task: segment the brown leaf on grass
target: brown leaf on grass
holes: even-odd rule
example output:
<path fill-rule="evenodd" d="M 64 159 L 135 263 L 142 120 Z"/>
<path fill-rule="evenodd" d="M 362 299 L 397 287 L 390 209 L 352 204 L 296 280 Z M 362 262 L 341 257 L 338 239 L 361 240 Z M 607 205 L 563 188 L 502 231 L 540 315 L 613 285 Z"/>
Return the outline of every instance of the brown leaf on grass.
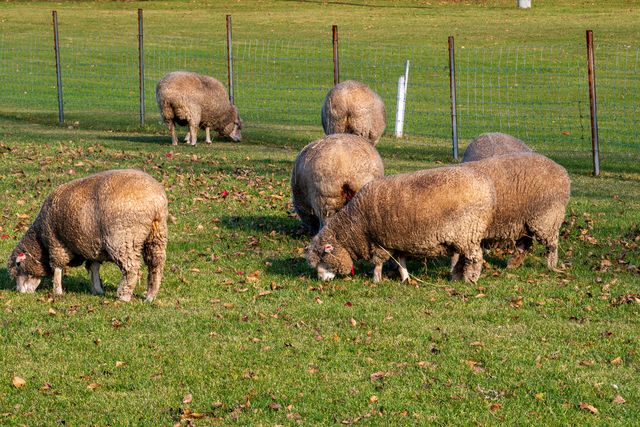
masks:
<path fill-rule="evenodd" d="M 349 323 L 353 326 L 357 326 L 358 322 L 354 319 L 353 318 L 349 318 Z"/>
<path fill-rule="evenodd" d="M 485 345 L 484 342 L 477 341 L 473 341 L 475 342 L 470 343 L 470 346 L 483 346 Z"/>
<path fill-rule="evenodd" d="M 222 303 L 223 307 L 230 309 L 233 308 L 233 304 L 231 303 L 223 303 L 223 305 Z"/>
<path fill-rule="evenodd" d="M 276 403 L 271 403 L 269 406 L 270 409 L 275 410 L 279 410 L 283 407 L 280 404 Z"/>
<path fill-rule="evenodd" d="M 42 387 L 38 388 L 41 390 L 48 390 L 52 389 L 52 385 L 49 383 L 44 383 Z"/>
<path fill-rule="evenodd" d="M 625 404 L 626 402 L 626 400 L 620 396 L 619 395 L 615 395 L 617 396 L 613 399 L 612 403 L 619 404 Z"/>
<path fill-rule="evenodd" d="M 193 397 L 192 394 L 186 394 L 182 400 L 182 403 L 187 404 L 191 403 L 193 401 Z"/>
<path fill-rule="evenodd" d="M 48 311 L 49 314 L 53 316 L 57 315 L 56 314 L 56 311 L 51 308 Z"/>
<path fill-rule="evenodd" d="M 612 360 L 611 361 L 610 363 L 613 364 L 619 364 L 623 361 L 622 360 L 620 356 Z"/>
<path fill-rule="evenodd" d="M 589 366 L 595 364 L 595 361 L 593 360 L 589 361 L 580 361 L 579 364 L 581 366 Z"/>
<path fill-rule="evenodd" d="M 582 403 L 581 401 L 580 405 L 580 409 L 584 411 L 589 411 L 594 414 L 597 415 L 599 414 L 599 411 L 593 406 L 586 403 Z"/>
<path fill-rule="evenodd" d="M 374 395 L 370 397 L 369 400 L 370 403 L 374 403 L 378 401 L 378 397 Z"/>
<path fill-rule="evenodd" d="M 92 383 L 88 385 L 87 388 L 88 389 L 92 390 L 98 388 L 100 385 L 96 383 Z"/>
<path fill-rule="evenodd" d="M 116 368 L 117 368 L 124 365 L 126 363 L 121 361 L 116 361 L 116 365 L 115 363 Z"/>
<path fill-rule="evenodd" d="M 25 386 L 26 386 L 26 381 L 23 379 L 19 377 L 15 376 L 16 377 L 13 377 L 12 381 L 15 388 L 19 388 Z"/>
<path fill-rule="evenodd" d="M 492 406 L 491 404 L 490 410 L 494 411 L 502 408 L 501 407 L 501 406 L 497 404 L 493 404 Z"/>
<path fill-rule="evenodd" d="M 370 375 L 370 379 L 373 381 L 376 381 L 381 379 L 387 376 L 391 375 L 391 371 L 380 371 Z"/>
<path fill-rule="evenodd" d="M 470 360 L 464 360 L 464 359 L 460 361 L 467 364 L 471 367 L 473 367 L 480 364 L 481 363 Z"/>

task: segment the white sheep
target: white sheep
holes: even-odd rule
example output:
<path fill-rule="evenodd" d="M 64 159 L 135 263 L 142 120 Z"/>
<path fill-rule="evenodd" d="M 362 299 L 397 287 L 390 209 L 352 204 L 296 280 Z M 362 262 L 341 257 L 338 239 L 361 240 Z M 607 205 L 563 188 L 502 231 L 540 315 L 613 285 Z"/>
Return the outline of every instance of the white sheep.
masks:
<path fill-rule="evenodd" d="M 386 111 L 382 99 L 366 85 L 349 79 L 339 84 L 330 89 L 322 106 L 321 118 L 324 131 L 327 135 L 338 133 L 356 134 L 368 140 L 374 146 L 379 140 L 386 127 Z"/>
<path fill-rule="evenodd" d="M 240 131 L 244 126 L 236 108 L 229 100 L 227 92 L 223 84 L 215 78 L 184 71 L 177 71 L 165 75 L 158 83 L 156 89 L 156 98 L 163 121 L 171 132 L 172 145 L 177 145 L 177 138 L 175 130 L 175 124 L 189 127 L 185 141 L 191 141 L 191 145 L 196 145 L 198 128 L 205 128 L 207 136 L 206 142 L 211 144 L 210 129 L 218 132 L 222 136 L 228 136 L 234 141 L 240 141 L 242 137 Z"/>
<path fill-rule="evenodd" d="M 507 154 L 533 152 L 523 141 L 510 135 L 496 132 L 497 133 L 486 133 L 479 136 L 472 141 L 466 149 L 462 159 L 462 163 L 473 161 L 482 160 L 486 158 Z"/>
<path fill-rule="evenodd" d="M 450 255 L 454 252 L 462 253 L 452 278 L 475 283 L 479 278 L 483 261 L 480 243 L 493 216 L 496 202 L 495 190 L 491 179 L 485 174 L 469 168 L 446 167 L 384 177 L 373 181 L 364 186 L 348 204 L 334 216 L 314 238 L 309 247 L 307 260 L 310 266 L 317 269 L 318 275 L 322 280 L 330 280 L 336 273 L 345 274 L 353 273 L 353 260 L 363 259 L 374 265 L 374 282 L 380 281 L 382 277 L 382 264 L 394 255 L 398 257 L 401 277 L 404 282 L 409 276 L 406 268 L 405 255 L 425 256 Z"/>
<path fill-rule="evenodd" d="M 46 199 L 37 217 L 14 249 L 8 260 L 7 268 L 12 279 L 17 278 L 17 290 L 24 293 L 34 293 L 43 277 L 53 277 L 53 294 L 62 294 L 62 272 L 66 266 L 78 266 L 85 262 L 85 267 L 90 274 L 93 293 L 104 293 L 99 273 L 101 262 L 113 262 L 122 270 L 123 278 L 117 291 L 118 297 L 125 302 L 130 300 L 137 281 L 141 263 L 140 258 L 141 254 L 149 270 L 147 282 L 147 301 L 152 301 L 156 297 L 162 279 L 166 256 L 168 204 L 163 186 L 148 174 L 137 170 L 112 170 L 68 182 L 54 189 Z"/>
<path fill-rule="evenodd" d="M 525 255 L 532 250 L 534 238 L 546 247 L 547 251 L 545 255 L 548 268 L 555 268 L 557 264 L 559 229 L 563 221 L 566 207 L 570 197 L 570 179 L 566 170 L 561 166 L 544 156 L 532 153 L 514 153 L 461 164 L 460 168 L 470 168 L 484 173 L 490 177 L 495 187 L 497 200 L 495 213 L 483 239 L 483 244 L 489 245 L 501 242 L 516 242 L 516 248 L 508 260 L 507 268 L 516 268 L 523 262 Z"/>
<path fill-rule="evenodd" d="M 333 134 L 313 142 L 304 147 L 295 160 L 291 176 L 292 198 L 293 204 L 301 220 L 316 232 L 326 224 L 330 218 L 352 199 L 359 190 L 367 183 L 373 180 L 384 176 L 384 167 L 380 156 L 374 147 L 360 136 L 348 134 Z"/>

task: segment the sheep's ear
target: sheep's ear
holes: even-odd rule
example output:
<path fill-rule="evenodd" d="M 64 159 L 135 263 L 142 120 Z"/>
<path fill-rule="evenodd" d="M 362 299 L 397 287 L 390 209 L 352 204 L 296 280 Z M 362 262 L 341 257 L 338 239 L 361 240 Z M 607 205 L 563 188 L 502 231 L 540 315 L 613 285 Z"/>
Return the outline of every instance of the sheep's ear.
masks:
<path fill-rule="evenodd" d="M 332 245 L 328 244 L 329 245 L 326 245 L 324 250 L 326 254 L 327 253 L 331 253 L 333 250 L 334 249 Z"/>

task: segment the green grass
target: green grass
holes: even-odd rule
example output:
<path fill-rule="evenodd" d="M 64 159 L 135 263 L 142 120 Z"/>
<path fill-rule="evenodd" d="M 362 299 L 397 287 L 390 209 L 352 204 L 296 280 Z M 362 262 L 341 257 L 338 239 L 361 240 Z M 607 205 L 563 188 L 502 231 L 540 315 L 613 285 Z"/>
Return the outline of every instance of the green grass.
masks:
<path fill-rule="evenodd" d="M 559 249 L 564 273 L 546 270 L 540 245 L 518 270 L 505 272 L 507 254 L 499 248 L 486 255 L 483 276 L 476 286 L 448 281 L 448 259 L 413 260 L 408 266 L 418 285 L 401 284 L 391 271 L 385 281 L 374 285 L 370 265 L 358 261 L 356 275 L 321 284 L 303 257 L 311 236 L 291 213 L 289 177 L 292 163 L 302 146 L 322 136 L 319 126 L 295 132 L 282 125 L 267 129 L 248 126 L 241 144 L 219 141 L 194 147 L 171 147 L 169 133 L 150 118 L 144 129 L 129 115 L 84 115 L 74 130 L 58 124 L 55 110 L 44 116 L 32 108 L 0 109 L 0 259 L 6 259 L 39 210 L 44 199 L 56 185 L 108 169 L 135 168 L 146 170 L 165 185 L 170 203 L 168 259 L 161 290 L 154 304 L 143 303 L 146 269 L 131 303 L 115 303 L 121 273 L 110 263 L 101 268 L 107 294 L 94 297 L 84 268 L 70 269 L 63 278 L 64 296 L 51 296 L 51 279 L 45 279 L 34 296 L 17 293 L 4 267 L 0 275 L 0 424 L 125 426 L 192 425 L 542 425 L 633 425 L 640 416 L 639 304 L 620 296 L 638 294 L 640 276 L 631 266 L 640 267 L 640 165 L 633 159 L 604 154 L 601 176 L 594 179 L 588 154 L 549 153 L 569 171 L 573 186 Z M 206 5 L 200 2 L 0 3 L 3 33 L 49 32 L 50 9 L 57 8 L 62 30 L 88 34 L 136 34 L 136 8 L 145 8 L 145 32 L 158 36 L 224 38 L 224 14 L 232 13 L 236 39 L 302 39 L 328 37 L 333 22 L 341 26 L 341 37 L 359 42 L 442 47 L 448 35 L 455 35 L 457 46 L 582 44 L 587 25 L 619 45 L 638 41 L 637 2 L 576 2 L 535 2 L 532 11 L 515 10 L 515 1 L 452 3 L 393 1 L 340 3 L 243 1 Z M 388 175 L 451 164 L 451 151 L 445 139 L 408 137 L 398 142 L 387 136 L 377 145 Z M 363 29 L 346 30 L 347 22 L 361 22 Z M 24 378 L 26 386 L 14 388 L 12 377 Z M 598 415 L 580 407 L 582 402 L 598 409 Z M 408 25 L 395 22 L 405 15 Z"/>

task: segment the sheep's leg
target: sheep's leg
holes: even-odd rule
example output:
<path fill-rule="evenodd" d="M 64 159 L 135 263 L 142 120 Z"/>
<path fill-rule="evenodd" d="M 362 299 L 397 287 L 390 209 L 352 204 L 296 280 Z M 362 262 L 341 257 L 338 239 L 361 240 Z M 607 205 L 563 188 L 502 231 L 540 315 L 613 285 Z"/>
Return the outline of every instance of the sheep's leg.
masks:
<path fill-rule="evenodd" d="M 210 127 L 206 127 L 205 129 L 206 135 L 206 143 L 208 144 L 212 144 L 212 141 L 210 135 Z"/>
<path fill-rule="evenodd" d="M 176 134 L 175 125 L 173 121 L 174 120 L 170 120 L 166 122 L 165 122 L 170 132 L 172 141 L 172 145 L 174 145 L 174 146 L 178 144 L 178 142 Z"/>
<path fill-rule="evenodd" d="M 516 268 L 521 265 L 525 258 L 528 253 L 532 251 L 533 245 L 533 239 L 528 236 L 524 236 L 516 241 L 516 248 L 511 254 L 508 260 L 507 265 L 508 269 Z"/>
<path fill-rule="evenodd" d="M 147 289 L 146 301 L 150 302 L 154 300 L 158 293 L 163 275 L 163 271 L 166 260 L 167 232 L 166 225 L 160 222 L 156 222 L 153 230 L 149 238 L 144 244 L 142 253 L 144 261 L 148 268 Z"/>
<path fill-rule="evenodd" d="M 184 142 L 186 143 L 190 143 L 190 131 L 187 131 L 186 135 L 185 136 Z"/>
<path fill-rule="evenodd" d="M 375 264 L 373 277 L 374 283 L 377 283 L 381 281 L 382 277 L 382 263 L 376 265 Z"/>
<path fill-rule="evenodd" d="M 398 257 L 399 271 L 402 281 L 403 282 L 409 280 L 409 275 L 408 271 L 406 267 L 406 258 L 404 257 Z"/>
<path fill-rule="evenodd" d="M 451 260 L 451 269 L 452 273 L 455 267 L 458 262 L 460 255 L 458 252 L 455 252 L 452 257 Z"/>
<path fill-rule="evenodd" d="M 468 261 L 463 253 L 456 253 L 457 257 L 457 262 L 453 265 L 451 273 L 452 273 L 452 281 L 464 280 L 464 273 L 465 265 Z"/>
<path fill-rule="evenodd" d="M 133 265 L 128 266 L 121 269 L 123 276 L 123 278 L 117 290 L 117 295 L 120 300 L 127 302 L 131 300 L 136 283 L 139 273 L 139 262 L 137 266 Z"/>
<path fill-rule="evenodd" d="M 63 294 L 62 285 L 62 275 L 63 269 L 59 267 L 55 267 L 54 270 L 54 274 L 52 282 L 53 282 L 53 293 L 56 295 L 61 295 Z"/>
<path fill-rule="evenodd" d="M 467 282 L 474 284 L 476 284 L 480 276 L 482 268 L 483 261 L 483 257 L 482 255 L 483 251 L 480 245 L 478 245 L 473 247 L 463 255 L 465 259 L 463 270 L 463 279 Z"/>
<path fill-rule="evenodd" d="M 192 146 L 196 146 L 197 140 L 197 134 L 198 126 L 197 124 L 193 122 L 189 122 L 189 131 L 191 138 L 191 144 Z"/>
<path fill-rule="evenodd" d="M 104 290 L 100 276 L 99 271 L 101 265 L 100 262 L 95 261 L 90 263 L 88 261 L 85 265 L 86 270 L 90 274 L 90 278 L 92 286 L 92 294 L 103 294 Z"/>

